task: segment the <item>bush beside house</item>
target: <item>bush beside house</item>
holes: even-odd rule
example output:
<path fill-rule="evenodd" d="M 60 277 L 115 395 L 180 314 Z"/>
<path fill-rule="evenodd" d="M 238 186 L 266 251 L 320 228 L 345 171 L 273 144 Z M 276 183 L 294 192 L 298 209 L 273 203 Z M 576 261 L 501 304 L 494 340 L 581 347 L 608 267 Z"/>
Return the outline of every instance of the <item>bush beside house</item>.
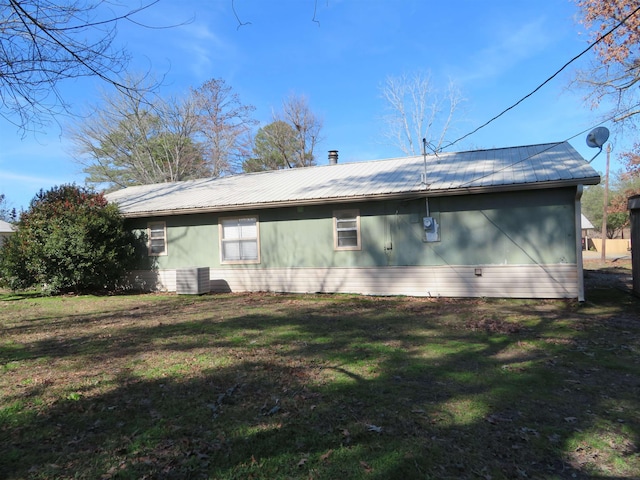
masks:
<path fill-rule="evenodd" d="M 102 194 L 97 194 L 91 190 L 73 185 L 64 185 L 36 195 L 27 211 L 21 215 L 15 233 L 6 240 L 0 250 L 0 278 L 3 285 L 15 290 L 42 286 L 47 293 L 82 292 L 109 290 L 116 288 L 127 270 L 136 262 L 136 247 L 137 237 L 123 226 L 123 220 L 116 205 L 110 205 Z"/>

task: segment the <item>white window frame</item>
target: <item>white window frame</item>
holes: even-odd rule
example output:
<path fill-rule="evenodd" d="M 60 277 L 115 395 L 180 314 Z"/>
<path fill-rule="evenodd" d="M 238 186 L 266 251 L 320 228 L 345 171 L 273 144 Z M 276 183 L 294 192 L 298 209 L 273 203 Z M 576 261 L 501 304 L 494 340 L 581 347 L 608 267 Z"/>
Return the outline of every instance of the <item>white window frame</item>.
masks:
<path fill-rule="evenodd" d="M 360 217 L 360 213 L 358 209 L 350 209 L 348 210 L 337 210 L 333 212 L 333 224 L 334 246 L 334 250 L 341 251 L 348 251 L 361 250 L 361 240 Z M 356 231 L 356 245 L 349 245 L 343 246 L 339 245 L 339 231 Z M 346 218 L 350 221 L 355 221 L 355 227 L 344 227 L 339 224 Z"/>
<path fill-rule="evenodd" d="M 148 256 L 164 256 L 168 255 L 168 247 L 166 226 L 166 222 L 149 222 L 147 225 L 147 240 Z M 154 252 L 152 246 L 152 240 L 153 242 L 152 233 L 153 228 L 153 227 L 162 226 L 162 237 L 156 237 L 156 240 L 161 238 L 163 242 L 163 250 L 160 252 Z M 159 229 L 155 230 L 159 232 Z"/>
<path fill-rule="evenodd" d="M 246 215 L 248 216 L 232 217 L 228 217 L 220 218 L 218 223 L 219 231 L 219 240 L 220 260 L 221 264 L 260 264 L 260 232 L 259 219 L 257 215 Z M 236 242 L 240 244 L 249 241 L 255 241 L 256 249 L 256 258 L 244 258 L 230 260 L 224 258 L 225 246 L 226 243 L 232 243 Z M 226 239 L 225 236 L 224 223 L 239 222 L 243 220 L 253 220 L 255 223 L 255 237 L 241 237 Z M 237 249 L 241 252 L 241 248 Z"/>

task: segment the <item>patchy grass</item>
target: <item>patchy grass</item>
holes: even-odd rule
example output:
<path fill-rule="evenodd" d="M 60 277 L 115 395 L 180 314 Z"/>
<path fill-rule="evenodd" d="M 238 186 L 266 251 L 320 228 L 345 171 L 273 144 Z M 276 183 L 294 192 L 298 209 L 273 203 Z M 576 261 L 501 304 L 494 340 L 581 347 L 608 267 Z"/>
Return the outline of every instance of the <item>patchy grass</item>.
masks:
<path fill-rule="evenodd" d="M 109 478 L 324 479 L 346 478 L 389 479 L 640 478 L 640 301 L 618 289 L 600 285 L 589 291 L 587 303 L 556 301 L 459 300 L 307 295 L 217 295 L 194 297 L 167 295 L 41 298 L 32 294 L 0 294 L 0 470 L 4 479 Z"/>

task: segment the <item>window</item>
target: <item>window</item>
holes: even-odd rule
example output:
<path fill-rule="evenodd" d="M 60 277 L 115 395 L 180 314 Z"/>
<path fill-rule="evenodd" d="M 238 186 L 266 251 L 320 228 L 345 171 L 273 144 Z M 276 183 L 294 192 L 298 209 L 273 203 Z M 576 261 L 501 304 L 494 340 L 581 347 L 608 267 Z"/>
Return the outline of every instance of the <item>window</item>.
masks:
<path fill-rule="evenodd" d="M 360 218 L 358 210 L 346 210 L 342 211 L 334 211 L 334 248 L 337 250 L 361 250 L 360 233 Z"/>
<path fill-rule="evenodd" d="M 244 217 L 242 218 L 235 218 L 221 219 L 220 226 L 221 250 L 221 263 L 259 263 L 259 236 L 258 221 L 257 217 Z"/>
<path fill-rule="evenodd" d="M 167 255 L 166 226 L 165 222 L 148 223 L 148 254 L 151 256 L 156 256 Z"/>

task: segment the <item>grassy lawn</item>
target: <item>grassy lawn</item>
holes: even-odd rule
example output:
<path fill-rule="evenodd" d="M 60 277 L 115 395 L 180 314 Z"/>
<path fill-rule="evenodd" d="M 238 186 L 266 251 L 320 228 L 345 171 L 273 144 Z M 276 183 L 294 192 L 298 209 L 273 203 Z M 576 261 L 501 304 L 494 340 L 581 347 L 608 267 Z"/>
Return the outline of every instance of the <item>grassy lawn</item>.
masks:
<path fill-rule="evenodd" d="M 36 295 L 0 293 L 0 477 L 9 479 L 80 478 L 90 479 L 193 478 L 238 479 L 507 479 L 640 478 L 640 301 L 619 289 L 606 285 L 589 289 L 585 304 L 568 301 L 463 300 L 272 294 L 184 296 L 164 295 L 41 298 Z"/>

